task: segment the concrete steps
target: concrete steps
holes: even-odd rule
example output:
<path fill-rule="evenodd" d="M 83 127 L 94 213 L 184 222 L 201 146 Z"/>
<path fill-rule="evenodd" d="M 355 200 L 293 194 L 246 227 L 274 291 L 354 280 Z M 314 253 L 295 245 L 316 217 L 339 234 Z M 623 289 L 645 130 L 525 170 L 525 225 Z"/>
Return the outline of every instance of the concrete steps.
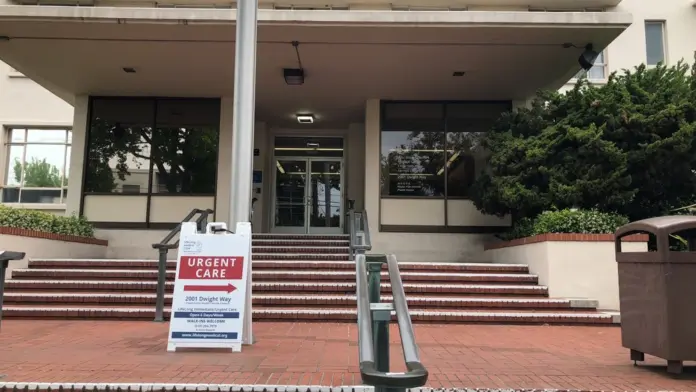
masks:
<path fill-rule="evenodd" d="M 16 280 L 29 279 L 86 280 L 104 280 L 141 281 L 145 279 L 157 279 L 157 270 L 152 269 L 148 270 L 140 269 L 129 270 L 105 269 L 32 269 L 14 269 L 12 278 Z M 405 271 L 401 273 L 402 282 L 455 282 L 507 283 L 536 284 L 538 280 L 536 275 L 509 274 L 475 273 L 441 272 L 413 272 Z M 355 282 L 355 271 L 302 271 L 280 270 L 257 270 L 252 272 L 254 282 L 279 280 L 296 282 L 307 281 L 316 281 L 329 282 L 342 281 Z M 175 280 L 175 270 L 167 270 L 167 280 Z M 388 279 L 388 274 L 385 270 L 381 274 L 384 279 Z"/>
<path fill-rule="evenodd" d="M 39 289 L 46 290 L 109 291 L 123 291 L 154 292 L 156 288 L 156 280 L 133 281 L 105 280 L 50 280 L 39 279 L 35 280 L 13 279 L 6 282 L 6 287 L 8 291 Z M 546 286 L 529 285 L 449 284 L 413 283 L 404 283 L 404 289 L 406 293 L 440 294 L 486 294 L 509 295 L 527 295 L 546 296 L 548 292 Z M 279 282 L 275 281 L 263 282 L 256 281 L 252 283 L 252 288 L 255 293 L 271 292 L 316 293 L 355 293 L 356 287 L 355 282 Z M 388 283 L 381 283 L 382 292 L 389 293 L 392 286 Z M 166 286 L 168 291 L 173 291 L 174 281 L 167 281 Z"/>
<path fill-rule="evenodd" d="M 92 269 L 156 269 L 158 261 L 153 259 L 149 260 L 133 260 L 111 259 L 92 260 L 82 259 L 41 259 L 30 261 L 30 269 L 61 269 L 72 268 L 79 269 L 85 267 Z M 466 273 L 471 272 L 512 273 L 528 274 L 528 265 L 518 264 L 459 263 L 399 263 L 400 272 L 413 271 L 440 272 L 447 271 Z M 291 261 L 275 260 L 253 260 L 253 270 L 276 269 L 289 269 L 293 271 L 306 270 L 342 270 L 355 271 L 355 263 L 351 261 L 296 260 Z M 176 266 L 176 260 L 167 260 L 168 269 L 174 270 Z M 386 266 L 382 269 L 386 271 Z"/>
<path fill-rule="evenodd" d="M 578 310 L 594 309 L 597 301 L 585 300 L 556 299 L 542 298 L 497 297 L 483 298 L 459 297 L 414 296 L 406 298 L 410 309 L 433 308 L 516 309 L 555 309 Z M 156 298 L 155 293 L 127 293 L 99 292 L 71 293 L 55 292 L 13 292 L 5 295 L 6 304 L 74 304 L 147 305 L 154 306 Z M 266 307 L 280 306 L 331 307 L 356 307 L 356 296 L 348 294 L 304 294 L 300 295 L 288 294 L 253 294 L 253 304 Z M 165 294 L 165 304 L 172 304 L 172 294 Z M 392 301 L 392 296 L 383 294 L 382 301 L 388 302 Z"/>
<path fill-rule="evenodd" d="M 437 309 L 431 310 L 414 310 L 410 311 L 413 322 L 460 322 L 533 324 L 544 323 L 569 324 L 604 324 L 609 325 L 615 323 L 617 316 L 609 313 L 591 312 L 554 311 L 541 312 L 537 311 L 489 311 L 485 310 L 471 311 L 457 311 Z M 6 317 L 23 318 L 100 319 L 120 319 L 153 320 L 155 312 L 155 307 L 117 307 L 95 306 L 27 306 L 9 305 L 3 309 Z M 354 322 L 357 318 L 356 309 L 343 309 L 327 308 L 317 309 L 295 308 L 266 308 L 256 307 L 251 311 L 254 321 L 335 321 L 347 321 Z M 165 316 L 168 317 L 170 313 L 169 309 L 165 309 Z"/>
<path fill-rule="evenodd" d="M 527 265 L 460 263 L 399 263 L 405 291 L 414 322 L 554 323 L 559 324 L 610 324 L 617 321 L 615 315 L 596 311 L 597 301 L 576 299 L 549 299 L 547 287 L 538 284 L 538 277 L 529 273 Z M 4 318 L 64 318 L 153 320 L 154 315 L 157 269 L 157 260 L 106 260 L 42 259 L 30 261 L 28 268 L 14 270 L 12 279 L 6 282 Z M 355 322 L 355 264 L 348 260 L 348 238 L 344 236 L 262 235 L 253 236 L 253 318 L 258 321 L 320 321 Z M 176 262 L 172 260 L 167 262 L 166 307 L 170 306 Z M 391 301 L 391 288 L 385 267 L 381 289 L 384 301 Z"/>

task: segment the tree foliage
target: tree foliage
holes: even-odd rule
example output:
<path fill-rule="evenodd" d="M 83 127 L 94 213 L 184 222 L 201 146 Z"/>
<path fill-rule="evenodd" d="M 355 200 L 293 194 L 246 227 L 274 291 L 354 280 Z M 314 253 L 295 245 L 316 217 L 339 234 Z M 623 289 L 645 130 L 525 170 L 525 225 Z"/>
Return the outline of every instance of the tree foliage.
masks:
<path fill-rule="evenodd" d="M 25 163 L 24 168 L 18 159 L 15 159 L 13 169 L 15 180 L 18 184 L 22 184 L 25 187 L 50 188 L 61 188 L 61 174 L 58 168 L 54 165 L 50 163 L 45 159 L 39 159 L 33 156 L 30 161 Z M 22 183 L 22 169 L 24 169 L 24 182 Z"/>
<path fill-rule="evenodd" d="M 500 215 L 512 213 L 516 218 L 533 217 L 546 210 L 571 208 L 594 209 L 622 214 L 633 220 L 667 213 L 670 209 L 693 203 L 696 199 L 696 142 L 696 68 L 682 62 L 672 67 L 659 66 L 652 69 L 641 65 L 634 70 L 611 75 L 606 85 L 594 86 L 582 79 L 568 93 L 540 92 L 528 108 L 523 108 L 504 114 L 489 133 L 483 137 L 482 143 L 491 153 L 489 171 L 478 178 L 473 187 L 473 196 L 476 207 L 486 213 Z"/>

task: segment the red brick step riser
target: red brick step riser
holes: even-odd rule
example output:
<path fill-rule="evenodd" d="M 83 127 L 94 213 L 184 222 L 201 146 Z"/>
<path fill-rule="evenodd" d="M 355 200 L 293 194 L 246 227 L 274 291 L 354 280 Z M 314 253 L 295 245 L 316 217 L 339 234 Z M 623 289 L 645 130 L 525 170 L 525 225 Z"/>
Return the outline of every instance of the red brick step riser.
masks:
<path fill-rule="evenodd" d="M 50 281 L 33 281 L 11 280 L 6 283 L 7 292 L 53 290 L 60 292 L 71 290 L 86 292 L 107 292 L 120 291 L 130 293 L 151 293 L 156 291 L 156 282 L 130 282 L 126 284 L 119 284 L 116 280 L 112 283 L 83 281 L 75 283 L 54 283 Z M 520 285 L 476 285 L 454 286 L 448 287 L 435 284 L 411 285 L 405 284 L 404 289 L 406 293 L 432 295 L 456 294 L 461 295 L 498 295 L 502 296 L 509 295 L 531 297 L 548 296 L 548 289 L 542 286 Z M 254 293 L 285 293 L 290 292 L 298 294 L 307 293 L 334 293 L 355 294 L 355 285 L 349 283 L 337 284 L 287 285 L 275 284 L 271 282 L 255 282 L 253 288 Z M 391 293 L 391 287 L 384 282 L 381 288 L 381 293 Z M 173 282 L 167 282 L 166 289 L 170 294 L 173 289 Z"/>
<path fill-rule="evenodd" d="M 325 241 L 327 240 L 332 241 L 349 241 L 350 238 L 349 235 L 321 235 L 291 234 L 278 234 L 262 233 L 252 234 L 252 241 L 259 240 L 266 240 L 285 241 L 289 240 L 298 241 L 318 241 L 316 240 Z"/>
<path fill-rule="evenodd" d="M 407 299 L 409 307 L 414 309 L 425 308 L 456 308 L 483 309 L 554 309 L 577 310 L 584 311 L 588 308 L 571 307 L 570 301 L 552 300 L 541 298 L 534 300 L 503 300 L 499 299 L 489 300 L 475 298 L 449 301 L 431 297 L 425 298 L 419 297 Z M 155 306 L 156 296 L 147 294 L 124 296 L 115 295 L 109 296 L 98 296 L 87 293 L 77 296 L 62 296 L 57 293 L 46 293 L 42 295 L 23 296 L 19 293 L 8 293 L 5 299 L 6 304 L 26 305 L 43 304 L 71 306 L 78 304 L 117 306 Z M 299 295 L 291 296 L 271 296 L 258 294 L 253 297 L 253 304 L 266 307 L 279 306 L 326 307 L 338 307 L 355 308 L 356 304 L 355 296 L 350 295 L 338 296 L 334 295 L 330 298 L 315 296 L 308 296 L 303 298 Z M 165 298 L 165 304 L 171 305 L 173 297 L 169 294 Z M 390 302 L 392 297 L 382 297 L 383 301 Z"/>
<path fill-rule="evenodd" d="M 17 280 L 32 279 L 103 280 L 115 280 L 132 281 L 153 280 L 157 279 L 157 270 L 139 270 L 119 272 L 112 272 L 108 270 L 66 270 L 56 271 L 45 269 L 29 269 L 27 270 L 14 270 L 12 277 Z M 411 273 L 407 272 L 401 274 L 403 282 L 463 283 L 473 282 L 482 283 L 504 283 L 535 284 L 539 281 L 535 275 L 495 274 L 483 274 L 451 275 L 445 274 L 431 275 L 415 272 Z M 300 273 L 279 271 L 273 272 L 254 271 L 254 281 L 282 280 L 297 281 L 355 281 L 355 274 L 351 272 L 335 272 L 324 274 L 320 272 Z M 167 280 L 174 280 L 176 271 L 167 271 Z M 382 272 L 382 277 L 388 279 L 388 273 Z"/>
<path fill-rule="evenodd" d="M 157 270 L 157 260 L 107 261 L 86 260 L 31 260 L 28 266 L 32 269 L 131 269 Z M 495 264 L 455 263 L 442 264 L 434 263 L 400 263 L 399 268 L 401 272 L 411 271 L 434 272 L 451 272 L 472 273 L 476 272 L 487 273 L 516 273 L 525 274 L 530 272 L 525 264 L 512 266 Z M 273 269 L 311 270 L 324 271 L 339 271 L 346 270 L 355 271 L 355 264 L 351 261 L 273 261 L 258 261 L 254 260 L 253 265 L 254 270 Z M 172 270 L 176 269 L 176 260 L 168 260 L 167 265 L 168 269 Z M 381 269 L 386 270 L 386 265 Z"/>
<path fill-rule="evenodd" d="M 509 323 L 530 324 L 550 323 L 559 324 L 597 324 L 612 325 L 613 321 L 611 317 L 606 317 L 599 313 L 591 317 L 576 317 L 572 313 L 546 314 L 542 315 L 531 313 L 498 313 L 476 312 L 460 314 L 454 312 L 428 313 L 420 311 L 411 311 L 411 318 L 414 323 L 427 322 L 466 323 L 476 322 L 485 323 Z M 135 308 L 123 311 L 106 308 L 86 308 L 73 310 L 57 308 L 46 308 L 35 310 L 16 308 L 8 306 L 5 310 L 3 316 L 7 318 L 25 318 L 38 319 L 42 318 L 65 319 L 113 319 L 152 320 L 154 316 L 154 309 L 143 309 Z M 354 311 L 326 311 L 322 310 L 310 311 L 275 311 L 267 309 L 253 310 L 253 321 L 298 321 L 345 322 L 356 322 L 356 315 Z M 170 311 L 165 309 L 165 317 L 169 317 Z"/>
<path fill-rule="evenodd" d="M 252 256 L 254 261 L 268 260 L 272 261 L 283 260 L 291 260 L 304 261 L 308 260 L 327 261 L 349 261 L 349 254 L 327 254 L 323 253 L 305 254 L 270 253 L 256 253 Z"/>
<path fill-rule="evenodd" d="M 269 246 L 294 247 L 300 246 L 305 247 L 349 247 L 351 241 L 347 240 L 319 240 L 315 241 L 309 240 L 258 240 L 256 239 L 252 241 L 252 247 L 265 247 Z"/>
<path fill-rule="evenodd" d="M 252 249 L 252 256 L 259 253 L 264 254 L 335 254 L 348 255 L 349 251 L 348 247 L 305 247 L 273 246 L 266 246 L 260 247 L 254 246 Z"/>

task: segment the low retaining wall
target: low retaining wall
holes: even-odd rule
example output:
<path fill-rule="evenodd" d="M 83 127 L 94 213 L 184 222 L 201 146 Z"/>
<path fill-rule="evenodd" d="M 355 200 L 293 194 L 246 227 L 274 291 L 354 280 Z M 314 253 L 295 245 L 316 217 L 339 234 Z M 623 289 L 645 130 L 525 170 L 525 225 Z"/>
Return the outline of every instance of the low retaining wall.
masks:
<path fill-rule="evenodd" d="M 0 250 L 26 252 L 24 260 L 10 261 L 6 279 L 11 279 L 13 269 L 28 268 L 28 259 L 35 258 L 105 258 L 107 249 L 108 241 L 94 238 L 48 233 L 39 231 L 6 227 L 0 227 Z"/>
<path fill-rule="evenodd" d="M 584 298 L 597 300 L 599 309 L 612 310 L 619 310 L 618 270 L 615 255 L 614 234 L 558 234 L 554 233 L 486 244 L 485 249 L 486 256 L 495 263 L 521 263 L 529 265 L 530 272 L 539 276 L 539 283 L 548 287 L 550 297 L 559 298 Z M 632 235 L 622 239 L 622 250 L 629 252 L 647 252 L 648 235 Z"/>

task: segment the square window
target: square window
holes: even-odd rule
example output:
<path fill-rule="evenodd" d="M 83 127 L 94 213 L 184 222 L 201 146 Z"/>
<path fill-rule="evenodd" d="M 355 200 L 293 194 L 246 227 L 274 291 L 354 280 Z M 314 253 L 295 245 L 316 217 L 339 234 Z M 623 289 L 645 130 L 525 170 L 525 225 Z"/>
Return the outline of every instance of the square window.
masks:
<path fill-rule="evenodd" d="M 62 190 L 67 186 L 67 173 L 69 162 L 70 146 L 67 140 L 67 129 L 37 129 L 13 128 L 8 130 L 8 142 L 6 146 L 7 156 L 5 176 L 2 193 L 2 202 L 9 203 L 64 203 L 64 195 Z"/>

